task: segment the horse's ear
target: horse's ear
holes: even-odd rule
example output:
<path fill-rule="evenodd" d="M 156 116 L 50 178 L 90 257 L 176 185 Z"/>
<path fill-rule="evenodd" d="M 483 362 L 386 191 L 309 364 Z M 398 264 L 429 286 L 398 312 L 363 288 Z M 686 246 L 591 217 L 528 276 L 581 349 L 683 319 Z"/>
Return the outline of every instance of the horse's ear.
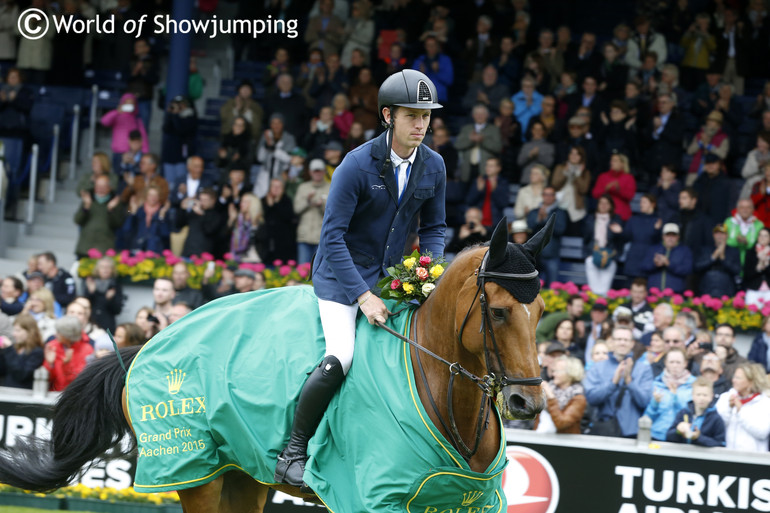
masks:
<path fill-rule="evenodd" d="M 545 226 L 523 245 L 523 248 L 534 257 L 537 257 L 540 253 L 547 245 L 551 240 L 556 218 L 556 212 L 550 216 L 545 225 Z"/>
<path fill-rule="evenodd" d="M 507 219 L 504 215 L 492 234 L 489 245 L 489 258 L 487 264 L 487 268 L 493 269 L 506 261 L 507 257 L 508 234 Z"/>

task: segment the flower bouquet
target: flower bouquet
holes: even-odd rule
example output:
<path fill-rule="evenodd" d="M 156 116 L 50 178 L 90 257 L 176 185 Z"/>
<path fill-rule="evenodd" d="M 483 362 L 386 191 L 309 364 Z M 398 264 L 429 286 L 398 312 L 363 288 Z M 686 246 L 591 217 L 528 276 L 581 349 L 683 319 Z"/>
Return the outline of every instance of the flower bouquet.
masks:
<path fill-rule="evenodd" d="M 415 300 L 421 304 L 435 288 L 435 283 L 444 272 L 445 260 L 441 257 L 434 258 L 430 252 L 421 255 L 416 249 L 412 254 L 403 259 L 402 263 L 387 269 L 388 276 L 384 277 L 377 285 L 381 290 L 381 298 L 386 299 L 394 299 L 400 303 Z"/>

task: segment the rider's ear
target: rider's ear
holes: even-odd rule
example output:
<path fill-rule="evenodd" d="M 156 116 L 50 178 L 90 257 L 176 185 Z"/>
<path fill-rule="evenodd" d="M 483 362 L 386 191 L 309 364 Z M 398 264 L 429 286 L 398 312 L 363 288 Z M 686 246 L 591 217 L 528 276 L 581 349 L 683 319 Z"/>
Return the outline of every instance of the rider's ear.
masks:
<path fill-rule="evenodd" d="M 489 247 L 489 256 L 486 268 L 493 269 L 506 261 L 507 257 L 508 232 L 507 221 L 505 215 L 496 227 L 491 237 Z"/>
<path fill-rule="evenodd" d="M 523 245 L 523 248 L 529 252 L 533 257 L 537 257 L 540 253 L 551 240 L 554 227 L 556 214 L 554 212 L 549 218 L 545 226 Z"/>

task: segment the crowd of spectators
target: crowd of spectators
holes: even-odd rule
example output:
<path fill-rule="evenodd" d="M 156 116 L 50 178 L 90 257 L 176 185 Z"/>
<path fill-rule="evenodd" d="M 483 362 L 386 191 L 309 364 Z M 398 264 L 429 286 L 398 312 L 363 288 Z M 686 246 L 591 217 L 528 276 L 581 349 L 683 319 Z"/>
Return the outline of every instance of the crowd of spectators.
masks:
<path fill-rule="evenodd" d="M 447 174 L 448 256 L 487 239 L 504 214 L 511 223 L 512 241 L 522 242 L 555 214 L 554 240 L 539 257 L 538 267 L 547 284 L 560 279 L 564 238 L 578 239 L 585 278 L 593 291 L 605 295 L 620 278 L 631 282 L 632 301 L 609 318 L 606 307 L 597 303 L 584 320 L 582 298 L 571 298 L 567 311 L 546 316 L 538 329 L 549 416 L 537 429 L 567 432 L 608 429 L 621 436 L 634 436 L 643 413 L 652 418 L 655 439 L 767 451 L 770 399 L 766 397 L 770 324 L 755 340 L 747 360 L 734 351 L 734 328 L 721 324 L 710 334 L 700 319 L 645 304 L 647 286 L 721 296 L 746 290 L 748 304 L 770 299 L 770 14 L 766 0 L 638 2 L 625 18 L 586 32 L 528 2 L 335 1 L 263 2 L 239 1 L 239 17 L 299 18 L 301 38 L 267 41 L 232 38 L 236 57 L 262 62 L 263 77 L 241 81 L 219 109 L 219 141 L 215 155 L 203 156 L 195 100 L 202 95 L 202 79 L 192 56 L 188 93 L 162 102 L 161 141 L 148 138 L 163 55 L 157 39 L 140 37 L 17 39 L 9 28 L 0 28 L 0 59 L 10 67 L 0 88 L 0 136 L 28 136 L 33 83 L 79 85 L 83 68 L 110 69 L 123 62 L 128 85 L 116 108 L 103 113 L 99 123 L 111 136 L 110 152 L 96 152 L 77 189 L 80 205 L 74 220 L 81 229 L 75 252 L 81 258 L 91 249 L 170 250 L 185 258 L 205 252 L 243 262 L 310 261 L 318 243 L 329 183 L 344 155 L 381 132 L 377 110 L 378 84 L 391 73 L 410 67 L 428 74 L 445 109 L 434 111 L 427 143 L 444 158 Z M 89 359 L 110 353 L 109 328 L 119 345 L 140 344 L 172 322 L 214 297 L 264 288 L 264 275 L 245 269 L 226 269 L 218 283 L 207 269 L 202 290 L 190 289 L 185 264 L 176 265 L 171 279 L 158 279 L 153 288 L 154 304 L 138 311 L 134 323 L 116 325 L 124 295 L 108 258 L 98 263 L 94 276 L 77 285 L 48 252 L 32 259 L 22 277 L 7 276 L 2 285 L 2 312 L 9 317 L 0 365 L 7 386 L 30 386 L 31 372 L 42 364 L 50 372 L 52 389 L 62 389 Z M 31 3 L 52 16 L 92 18 L 97 12 L 127 19 L 167 8 L 164 3 L 118 0 L 116 6 L 72 0 L 57 5 L 35 0 Z M 0 20 L 14 19 L 19 8 L 13 0 L 0 0 Z"/>

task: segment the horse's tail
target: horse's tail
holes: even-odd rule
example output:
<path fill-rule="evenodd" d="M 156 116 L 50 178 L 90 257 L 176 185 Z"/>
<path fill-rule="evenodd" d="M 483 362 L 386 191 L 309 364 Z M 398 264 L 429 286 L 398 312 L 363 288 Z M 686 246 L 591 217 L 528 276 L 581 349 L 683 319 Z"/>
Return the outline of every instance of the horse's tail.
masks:
<path fill-rule="evenodd" d="M 125 372 L 117 356 L 101 358 L 91 362 L 61 394 L 54 409 L 50 441 L 32 437 L 17 440 L 14 448 L 0 452 L 0 482 L 19 488 L 40 492 L 48 492 L 68 485 L 86 465 L 113 449 L 112 456 L 125 455 L 135 447 L 121 448 L 121 441 L 130 430 L 122 410 L 122 393 L 125 381 Z M 128 365 L 138 353 L 139 346 L 120 349 L 120 357 Z"/>

